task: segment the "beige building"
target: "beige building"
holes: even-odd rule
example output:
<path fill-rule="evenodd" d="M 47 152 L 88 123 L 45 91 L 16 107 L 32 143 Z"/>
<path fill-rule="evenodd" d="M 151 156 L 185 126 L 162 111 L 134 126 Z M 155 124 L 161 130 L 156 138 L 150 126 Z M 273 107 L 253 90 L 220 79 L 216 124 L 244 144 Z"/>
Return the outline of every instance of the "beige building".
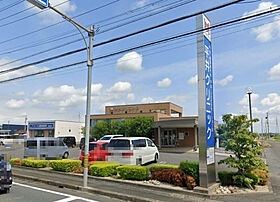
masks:
<path fill-rule="evenodd" d="M 105 114 L 91 115 L 91 126 L 94 127 L 97 121 L 102 120 L 110 121 L 111 120 L 123 120 L 128 118 L 143 117 L 152 117 L 154 120 L 153 127 L 155 132 L 153 138 L 156 144 L 160 147 L 192 147 L 197 146 L 197 116 L 182 117 L 183 108 L 173 103 L 169 102 L 164 102 L 160 103 L 138 104 L 128 105 L 105 106 Z"/>

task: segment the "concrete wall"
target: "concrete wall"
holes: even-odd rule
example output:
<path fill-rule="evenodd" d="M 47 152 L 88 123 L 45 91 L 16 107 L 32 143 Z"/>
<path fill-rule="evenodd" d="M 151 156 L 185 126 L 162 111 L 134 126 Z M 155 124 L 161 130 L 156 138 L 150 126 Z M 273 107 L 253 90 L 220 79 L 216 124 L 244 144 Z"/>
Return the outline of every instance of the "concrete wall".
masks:
<path fill-rule="evenodd" d="M 79 145 L 80 140 L 83 136 L 82 131 L 82 127 L 84 127 L 84 123 L 77 122 L 63 121 L 55 121 L 55 137 L 66 136 L 75 136 L 76 140 L 76 144 L 77 142 Z"/>

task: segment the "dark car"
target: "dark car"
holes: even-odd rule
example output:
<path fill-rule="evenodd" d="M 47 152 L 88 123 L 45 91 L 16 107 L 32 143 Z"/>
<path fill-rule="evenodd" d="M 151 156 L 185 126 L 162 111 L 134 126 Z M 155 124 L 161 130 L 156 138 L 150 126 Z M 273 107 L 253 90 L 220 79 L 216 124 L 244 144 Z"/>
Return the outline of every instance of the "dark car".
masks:
<path fill-rule="evenodd" d="M 63 141 L 66 145 L 68 147 L 75 147 L 76 145 L 76 138 L 73 136 L 62 136 L 58 137 L 58 138 Z"/>
<path fill-rule="evenodd" d="M 83 136 L 80 141 L 80 146 L 79 144 L 80 149 L 84 148 L 85 143 L 85 139 Z M 89 142 L 93 142 L 95 140 L 91 137 L 89 137 Z"/>
<path fill-rule="evenodd" d="M 106 161 L 106 156 L 108 144 L 107 142 L 90 142 L 89 145 L 89 153 L 88 160 L 89 162 L 94 161 Z M 84 161 L 84 148 L 83 146 L 81 153 L 81 154 L 79 158 L 82 161 Z"/>
<path fill-rule="evenodd" d="M 4 161 L 4 159 L 3 155 L 0 155 L 0 190 L 6 192 L 4 193 L 8 193 L 12 185 L 12 175 L 11 166 L 9 162 Z"/>

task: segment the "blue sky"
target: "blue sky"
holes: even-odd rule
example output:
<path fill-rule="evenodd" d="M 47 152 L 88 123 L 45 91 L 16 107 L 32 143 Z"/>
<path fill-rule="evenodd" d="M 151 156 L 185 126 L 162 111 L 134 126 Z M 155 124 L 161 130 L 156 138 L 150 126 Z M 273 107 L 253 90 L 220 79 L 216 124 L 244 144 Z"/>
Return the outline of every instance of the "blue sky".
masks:
<path fill-rule="evenodd" d="M 213 60 L 214 76 L 215 119 L 220 121 L 222 114 L 228 113 L 239 114 L 248 114 L 248 102 L 245 89 L 250 86 L 254 92 L 252 96 L 253 116 L 262 119 L 268 111 L 270 115 L 270 127 L 272 132 L 276 131 L 276 117 L 280 120 L 280 56 L 279 52 L 280 42 L 280 17 L 278 13 L 234 26 L 212 31 Z M 193 36 L 172 42 L 130 52 L 94 62 L 93 79 L 92 113 L 104 113 L 104 106 L 116 104 L 126 104 L 168 101 L 174 102 L 184 108 L 184 115 L 192 115 L 197 114 L 196 55 L 196 38 Z M 87 73 L 85 64 L 56 72 L 6 83 L 0 85 L 0 123 L 23 123 L 25 114 L 31 120 L 63 119 L 68 120 L 82 120 L 85 113 L 85 90 Z M 31 6 L 27 1 L 23 2 L 7 10 L 2 9 L 16 1 L 0 1 L 0 70 L 7 69 L 32 62 L 85 46 L 82 40 L 72 44 L 32 57 L 9 64 L 5 64 L 32 54 L 81 38 L 77 31 L 69 22 L 63 22 L 41 31 L 35 31 L 64 20 L 59 16 L 49 10 L 41 12 L 38 8 L 31 8 L 19 14 L 15 14 Z M 53 6 L 60 4 L 57 8 L 71 16 L 75 16 L 85 12 L 112 2 L 114 3 L 76 18 L 81 24 L 88 26 L 93 23 L 97 29 L 94 44 L 179 17 L 221 4 L 221 1 L 215 0 L 210 1 L 198 0 L 140 20 L 135 19 L 165 9 L 167 5 L 182 4 L 188 1 L 162 0 L 137 0 L 101 1 L 85 0 L 81 1 L 49 0 Z M 93 56 L 97 57 L 159 39 L 195 30 L 195 17 L 190 19 L 93 49 Z M 215 24 L 279 6 L 279 1 L 259 1 L 252 3 L 244 3 L 231 6 L 206 14 L 214 25 Z M 1 80 L 57 67 L 86 59 L 86 52 L 81 52 L 76 54 L 27 68 L 16 72 L 0 75 Z M 44 41 L 74 33 L 78 34 L 49 44 Z M 255 128 L 260 132 L 260 123 L 256 123 Z M 41 44 L 32 48 L 25 46 Z M 27 33 L 32 33 L 22 37 L 17 37 Z M 18 52 L 14 50 L 18 48 L 24 48 Z M 34 15 L 25 19 L 20 19 L 30 15 Z M 111 18 L 122 13 L 122 16 Z M 112 27 L 111 31 L 103 32 Z"/>

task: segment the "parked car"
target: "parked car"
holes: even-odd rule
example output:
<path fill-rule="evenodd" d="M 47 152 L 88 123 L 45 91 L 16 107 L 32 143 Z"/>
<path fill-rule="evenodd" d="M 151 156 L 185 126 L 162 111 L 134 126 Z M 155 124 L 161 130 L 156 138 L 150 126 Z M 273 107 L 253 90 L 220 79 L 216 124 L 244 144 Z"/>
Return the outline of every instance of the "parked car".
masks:
<path fill-rule="evenodd" d="M 76 145 L 76 138 L 73 136 L 62 136 L 58 137 L 58 138 L 63 141 L 66 145 L 66 146 L 71 147 L 75 147 Z"/>
<path fill-rule="evenodd" d="M 9 162 L 4 161 L 4 159 L 3 155 L 0 155 L 0 190 L 6 192 L 4 193 L 8 193 L 12 185 L 12 173 L 11 166 Z"/>
<path fill-rule="evenodd" d="M 118 134 L 116 135 L 106 135 L 101 138 L 99 138 L 101 139 L 97 141 L 100 142 L 98 141 L 107 142 L 109 143 L 111 139 L 121 137 L 123 137 L 123 135 Z"/>
<path fill-rule="evenodd" d="M 108 146 L 108 152 L 106 153 L 107 159 L 108 161 L 112 161 L 117 162 L 123 165 L 125 164 L 134 165 L 142 165 L 151 162 L 157 162 L 159 158 L 159 152 L 156 146 L 149 138 L 143 137 L 121 137 L 119 138 L 115 138 L 111 140 Z"/>
<path fill-rule="evenodd" d="M 82 137 L 80 140 L 80 145 L 79 146 L 81 150 L 84 146 L 85 142 L 85 137 Z M 93 142 L 95 140 L 91 137 L 89 137 L 89 142 Z"/>
<path fill-rule="evenodd" d="M 106 156 L 108 143 L 106 142 L 90 142 L 89 145 L 89 161 L 106 161 Z M 83 146 L 79 159 L 82 161 L 84 160 L 84 148 Z"/>
<path fill-rule="evenodd" d="M 30 138 L 25 141 L 24 148 L 24 158 L 31 157 L 37 157 L 42 158 L 40 157 L 49 158 L 63 158 L 65 159 L 69 157 L 69 152 L 68 148 L 62 140 L 58 138 L 50 138 L 45 137 L 41 138 Z"/>

